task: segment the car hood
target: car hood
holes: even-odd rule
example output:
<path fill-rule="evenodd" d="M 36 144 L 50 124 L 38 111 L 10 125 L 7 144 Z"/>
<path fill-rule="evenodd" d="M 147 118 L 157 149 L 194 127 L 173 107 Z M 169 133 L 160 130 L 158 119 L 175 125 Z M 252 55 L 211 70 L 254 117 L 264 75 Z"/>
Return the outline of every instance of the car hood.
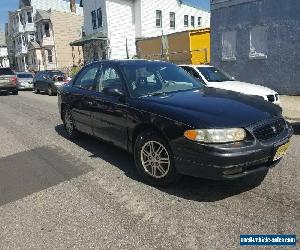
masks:
<path fill-rule="evenodd" d="M 184 123 L 192 127 L 199 128 L 217 128 L 240 127 L 245 127 L 251 124 L 277 116 L 281 116 L 281 108 L 271 103 L 265 101 L 258 97 L 249 96 L 219 89 L 209 88 L 204 88 L 200 90 L 171 93 L 166 95 L 144 97 L 136 99 L 135 105 L 140 109 L 177 121 Z"/>
<path fill-rule="evenodd" d="M 209 82 L 206 86 L 217 88 L 233 91 L 241 93 L 248 95 L 253 95 L 262 96 L 273 95 L 277 94 L 274 90 L 270 89 L 270 88 L 259 85 L 238 81 L 227 81 L 223 82 Z"/>

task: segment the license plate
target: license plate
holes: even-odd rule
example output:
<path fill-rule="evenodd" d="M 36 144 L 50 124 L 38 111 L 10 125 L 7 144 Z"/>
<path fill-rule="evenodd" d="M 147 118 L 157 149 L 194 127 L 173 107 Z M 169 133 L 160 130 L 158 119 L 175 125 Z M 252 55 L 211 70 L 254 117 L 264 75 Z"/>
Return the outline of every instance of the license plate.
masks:
<path fill-rule="evenodd" d="M 273 159 L 273 161 L 279 160 L 281 158 L 286 154 L 288 149 L 290 145 L 290 142 L 287 143 L 282 145 L 277 149 L 277 150 Z"/>

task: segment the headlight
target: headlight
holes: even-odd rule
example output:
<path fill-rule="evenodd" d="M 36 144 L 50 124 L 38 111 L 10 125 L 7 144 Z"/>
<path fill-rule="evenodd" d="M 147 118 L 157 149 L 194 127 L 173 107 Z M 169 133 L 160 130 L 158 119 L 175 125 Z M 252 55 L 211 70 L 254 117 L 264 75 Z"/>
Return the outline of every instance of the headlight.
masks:
<path fill-rule="evenodd" d="M 241 141 L 245 139 L 246 137 L 246 133 L 244 129 L 240 128 L 232 128 L 228 129 L 209 129 L 189 130 L 185 131 L 184 136 L 188 139 L 194 141 L 196 141 L 206 143 L 224 143 Z"/>

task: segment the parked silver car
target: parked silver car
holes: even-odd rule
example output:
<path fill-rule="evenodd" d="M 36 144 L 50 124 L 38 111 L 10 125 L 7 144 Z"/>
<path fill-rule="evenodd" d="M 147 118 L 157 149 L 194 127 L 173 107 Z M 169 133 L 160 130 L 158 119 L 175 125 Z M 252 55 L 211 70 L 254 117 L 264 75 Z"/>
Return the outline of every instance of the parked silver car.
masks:
<path fill-rule="evenodd" d="M 18 83 L 18 89 L 21 90 L 26 90 L 24 89 L 32 90 L 33 88 L 33 74 L 29 72 L 17 72 L 16 75 L 17 75 Z"/>
<path fill-rule="evenodd" d="M 17 82 L 17 78 L 15 73 L 12 69 L 8 68 L 0 68 L 0 93 L 11 93 L 14 95 L 18 95 Z"/>

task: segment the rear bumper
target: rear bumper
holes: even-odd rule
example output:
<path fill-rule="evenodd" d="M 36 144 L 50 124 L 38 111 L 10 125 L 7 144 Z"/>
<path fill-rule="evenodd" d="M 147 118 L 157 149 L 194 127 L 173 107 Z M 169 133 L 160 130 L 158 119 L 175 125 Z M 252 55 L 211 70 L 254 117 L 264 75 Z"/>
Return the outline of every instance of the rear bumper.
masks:
<path fill-rule="evenodd" d="M 17 90 L 17 86 L 0 86 L 0 92 L 9 92 Z"/>
<path fill-rule="evenodd" d="M 175 142 L 171 142 L 171 147 L 173 151 L 175 162 L 175 166 L 178 172 L 187 175 L 219 180 L 227 180 L 240 178 L 254 173 L 263 172 L 276 165 L 281 160 L 273 161 L 276 151 L 278 147 L 288 142 L 293 133 L 292 127 L 290 126 L 279 136 L 267 143 L 262 143 L 258 141 L 254 141 L 241 144 L 240 143 L 236 143 L 224 145 L 206 145 L 190 141 L 184 138 L 180 138 Z"/>

